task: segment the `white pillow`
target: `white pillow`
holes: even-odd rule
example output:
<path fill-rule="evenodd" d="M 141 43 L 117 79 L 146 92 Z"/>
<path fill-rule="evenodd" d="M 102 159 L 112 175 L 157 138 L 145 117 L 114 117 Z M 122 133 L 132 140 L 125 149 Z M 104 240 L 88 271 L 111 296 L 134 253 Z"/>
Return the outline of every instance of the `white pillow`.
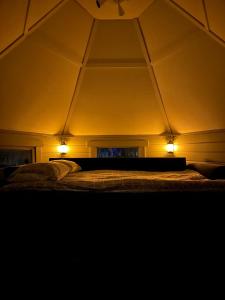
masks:
<path fill-rule="evenodd" d="M 64 176 L 70 172 L 70 168 L 64 164 L 59 163 L 55 162 L 52 162 L 48 163 L 35 163 L 23 165 L 21 166 L 9 176 L 8 181 L 11 182 L 21 182 L 28 181 L 47 180 L 59 180 L 63 178 Z"/>
<path fill-rule="evenodd" d="M 81 170 L 81 167 L 75 162 L 70 160 L 66 160 L 61 159 L 57 160 L 53 160 L 50 162 L 54 162 L 61 163 L 68 166 L 70 168 L 70 172 L 77 172 Z"/>

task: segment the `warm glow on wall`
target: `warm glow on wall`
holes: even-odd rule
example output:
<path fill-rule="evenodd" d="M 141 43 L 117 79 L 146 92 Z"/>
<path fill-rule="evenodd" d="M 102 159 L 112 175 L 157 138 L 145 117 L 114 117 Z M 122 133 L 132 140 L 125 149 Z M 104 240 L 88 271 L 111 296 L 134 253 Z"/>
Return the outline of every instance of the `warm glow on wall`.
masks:
<path fill-rule="evenodd" d="M 69 150 L 69 149 L 68 145 L 64 144 L 62 144 L 57 147 L 59 148 L 57 148 L 59 153 L 62 154 L 67 154 Z"/>

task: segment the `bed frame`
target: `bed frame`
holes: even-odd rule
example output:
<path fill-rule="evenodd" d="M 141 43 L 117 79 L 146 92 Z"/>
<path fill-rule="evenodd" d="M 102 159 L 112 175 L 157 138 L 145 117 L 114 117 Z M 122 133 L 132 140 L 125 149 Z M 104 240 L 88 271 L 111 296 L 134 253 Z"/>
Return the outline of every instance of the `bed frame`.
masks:
<path fill-rule="evenodd" d="M 81 166 L 82 170 L 86 171 L 91 170 L 100 170 L 104 169 L 115 170 L 131 170 L 152 171 L 178 171 L 186 169 L 186 158 L 182 157 L 172 157 L 170 158 L 166 157 L 160 158 L 162 157 L 151 158 L 147 158 L 50 158 L 49 160 L 67 159 L 75 162 Z"/>
<path fill-rule="evenodd" d="M 169 198 L 181 200 L 188 199 L 198 199 L 208 195 L 208 192 L 200 191 L 181 192 L 171 191 L 167 193 L 158 191 L 156 192 L 133 192 L 135 191 L 127 192 L 118 192 L 114 193 L 113 191 L 105 192 L 89 190 L 91 191 L 67 191 L 61 190 L 41 191 L 41 192 L 29 190 L 19 191 L 19 195 L 25 198 L 34 200 L 36 198 L 39 204 L 40 199 L 46 197 L 54 201 L 54 206 L 56 199 L 60 200 L 60 205 L 62 205 L 61 199 L 75 203 L 77 208 L 79 205 L 84 206 L 84 202 L 89 203 L 89 208 L 96 209 L 99 204 L 95 200 L 109 200 L 104 205 L 110 206 L 114 207 L 116 202 L 120 201 L 119 206 L 123 203 L 119 200 L 128 200 L 130 205 L 133 199 L 136 206 L 136 200 L 154 200 L 162 199 L 164 200 Z M 181 171 L 187 168 L 185 157 L 158 157 L 154 158 L 150 157 L 144 158 L 63 158 L 49 158 L 50 161 L 54 160 L 65 159 L 73 161 L 79 164 L 83 171 L 98 170 L 120 170 L 155 171 Z M 1 195 L 8 198 L 15 193 L 15 198 L 19 197 L 17 192 L 9 192 Z M 224 197 L 224 192 L 212 191 L 213 199 L 217 193 L 219 198 Z"/>

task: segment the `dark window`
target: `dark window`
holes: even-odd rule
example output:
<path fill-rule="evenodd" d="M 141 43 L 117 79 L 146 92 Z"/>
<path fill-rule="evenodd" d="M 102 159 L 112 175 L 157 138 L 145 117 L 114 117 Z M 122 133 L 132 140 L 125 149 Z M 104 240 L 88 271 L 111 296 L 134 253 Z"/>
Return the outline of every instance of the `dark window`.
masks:
<path fill-rule="evenodd" d="M 132 147 L 130 148 L 97 148 L 97 157 L 102 158 L 118 157 L 123 158 L 133 158 L 138 157 L 138 147 Z"/>
<path fill-rule="evenodd" d="M 0 167 L 14 166 L 23 164 L 32 163 L 32 156 L 33 152 L 32 149 L 0 149 Z"/>

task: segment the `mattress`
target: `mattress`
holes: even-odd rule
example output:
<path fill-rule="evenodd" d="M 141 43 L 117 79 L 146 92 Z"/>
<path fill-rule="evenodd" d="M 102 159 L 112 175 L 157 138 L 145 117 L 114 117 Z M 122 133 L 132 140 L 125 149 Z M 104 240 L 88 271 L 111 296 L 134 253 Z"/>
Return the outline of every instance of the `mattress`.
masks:
<path fill-rule="evenodd" d="M 196 171 L 187 169 L 183 171 L 165 171 L 161 172 L 139 171 L 102 170 L 82 171 L 74 173 L 70 173 L 61 180 L 53 181 L 31 181 L 16 183 L 11 183 L 6 185 L 0 189 L 1 192 L 20 191 L 62 191 L 87 192 L 116 193 L 120 192 L 124 193 L 129 192 L 129 193 L 162 192 L 202 192 L 200 191 L 208 192 L 212 191 L 221 192 L 225 192 L 225 180 L 212 180 L 208 179 Z"/>

